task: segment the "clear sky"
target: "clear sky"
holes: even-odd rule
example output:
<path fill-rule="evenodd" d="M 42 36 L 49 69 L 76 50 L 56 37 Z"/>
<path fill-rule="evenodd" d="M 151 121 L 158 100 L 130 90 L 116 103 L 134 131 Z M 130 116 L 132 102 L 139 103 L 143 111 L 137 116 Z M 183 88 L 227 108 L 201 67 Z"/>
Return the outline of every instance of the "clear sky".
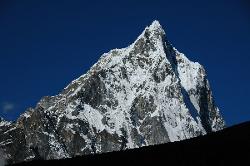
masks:
<path fill-rule="evenodd" d="M 85 73 L 98 59 L 103 53 L 115 48 L 125 47 L 132 43 L 143 30 L 148 25 L 155 19 L 159 20 L 166 32 L 168 38 L 176 48 L 192 60 L 200 62 L 206 68 L 216 102 L 229 126 L 235 124 L 250 120 L 250 66 L 249 62 L 250 58 L 250 7 L 248 2 L 243 0 L 225 1 L 216 0 L 212 1 L 191 0 L 187 1 L 147 0 L 93 0 L 89 1 L 61 0 L 28 0 L 24 1 L 16 0 L 0 0 L 0 7 L 0 109 L 0 115 L 9 120 L 15 120 L 26 108 L 35 106 L 42 96 L 58 94 L 70 81 Z"/>

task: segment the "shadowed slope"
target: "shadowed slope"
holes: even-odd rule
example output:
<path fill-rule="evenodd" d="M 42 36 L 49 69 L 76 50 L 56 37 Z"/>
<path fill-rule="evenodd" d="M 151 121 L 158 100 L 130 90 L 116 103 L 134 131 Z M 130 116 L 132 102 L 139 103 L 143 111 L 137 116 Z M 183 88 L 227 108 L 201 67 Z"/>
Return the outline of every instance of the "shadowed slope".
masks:
<path fill-rule="evenodd" d="M 134 165 L 141 164 L 151 164 L 176 165 L 181 166 L 190 165 L 194 166 L 195 165 L 227 165 L 231 164 L 244 165 L 250 165 L 250 150 L 249 152 L 250 144 L 250 121 L 242 124 L 228 128 L 218 132 L 195 138 L 178 142 L 169 143 L 160 145 L 152 146 L 129 150 L 95 155 L 91 155 L 83 157 L 78 157 L 70 159 L 61 160 L 41 161 L 36 161 L 18 164 L 15 166 L 19 166 L 26 165 L 24 166 L 35 165 L 75 165 L 98 164 L 106 165 L 107 164 L 111 165 L 124 164 Z"/>

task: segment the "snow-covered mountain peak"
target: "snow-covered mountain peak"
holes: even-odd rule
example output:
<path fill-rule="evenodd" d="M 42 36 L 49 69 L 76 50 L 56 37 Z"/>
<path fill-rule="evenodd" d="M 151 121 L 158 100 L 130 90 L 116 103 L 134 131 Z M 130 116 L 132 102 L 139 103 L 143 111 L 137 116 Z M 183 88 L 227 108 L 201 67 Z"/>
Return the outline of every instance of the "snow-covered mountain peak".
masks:
<path fill-rule="evenodd" d="M 137 38 L 134 43 L 129 46 L 128 48 L 134 47 L 134 46 L 136 43 L 144 41 L 144 44 L 149 44 L 153 45 L 157 44 L 161 44 L 165 42 L 165 32 L 159 22 L 160 21 L 154 20 L 151 25 L 146 27 L 143 31 Z"/>
<path fill-rule="evenodd" d="M 198 136 L 224 128 L 225 124 L 214 101 L 209 83 L 206 76 L 205 70 L 199 63 L 190 61 L 187 57 L 172 46 L 165 38 L 165 33 L 162 27 L 158 21 L 154 21 L 150 26 L 146 27 L 139 37 L 130 46 L 120 49 L 114 49 L 102 55 L 96 64 L 91 67 L 89 71 L 70 83 L 60 94 L 53 96 L 47 96 L 41 99 L 35 108 L 30 108 L 18 119 L 17 123 L 12 123 L 8 126 L 2 123 L 4 127 L 0 127 L 0 145 L 9 156 L 13 162 L 28 160 L 39 157 L 46 159 L 53 159 L 69 157 L 94 153 L 100 153 L 120 150 L 182 140 Z M 20 139 L 13 139 L 18 133 Z"/>
<path fill-rule="evenodd" d="M 152 23 L 148 28 L 149 31 L 153 32 L 157 31 L 158 33 L 165 34 L 165 32 L 158 20 L 153 21 Z"/>

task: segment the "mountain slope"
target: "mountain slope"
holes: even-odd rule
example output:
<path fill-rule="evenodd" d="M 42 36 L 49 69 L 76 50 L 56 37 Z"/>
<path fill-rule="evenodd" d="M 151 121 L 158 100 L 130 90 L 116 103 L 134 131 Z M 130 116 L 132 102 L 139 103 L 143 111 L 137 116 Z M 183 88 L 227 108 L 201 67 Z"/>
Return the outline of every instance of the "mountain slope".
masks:
<path fill-rule="evenodd" d="M 227 128 L 223 130 L 203 136 L 198 137 L 182 141 L 152 146 L 144 147 L 137 149 L 93 155 L 72 158 L 72 159 L 57 160 L 45 161 L 35 161 L 18 164 L 16 166 L 49 165 L 80 165 L 87 164 L 116 165 L 121 162 L 126 165 L 162 164 L 165 163 L 172 166 L 194 166 L 229 165 L 250 165 L 249 157 L 250 153 L 249 149 L 250 147 L 250 122 L 246 122 L 232 127 Z"/>
<path fill-rule="evenodd" d="M 80 155 L 117 151 L 145 146 L 177 141 L 194 137 L 223 129 L 225 125 L 217 107 L 214 102 L 204 68 L 199 63 L 188 60 L 185 55 L 179 52 L 166 40 L 165 33 L 158 21 L 154 21 L 150 26 L 145 29 L 135 42 L 126 48 L 112 50 L 108 53 L 102 55 L 98 62 L 85 74 L 70 83 L 61 93 L 55 96 L 45 97 L 37 104 L 36 108 L 29 108 L 16 122 L 0 128 L 0 147 L 5 152 L 7 160 L 12 163 L 39 158 L 48 159 L 56 159 L 72 157 Z M 12 138 L 16 136 L 16 140 Z"/>

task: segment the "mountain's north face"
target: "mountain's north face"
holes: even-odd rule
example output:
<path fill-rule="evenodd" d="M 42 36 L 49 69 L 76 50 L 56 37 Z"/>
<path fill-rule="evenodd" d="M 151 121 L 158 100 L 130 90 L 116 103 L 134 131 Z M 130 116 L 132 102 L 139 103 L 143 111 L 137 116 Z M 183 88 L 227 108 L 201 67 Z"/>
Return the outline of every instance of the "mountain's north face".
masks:
<path fill-rule="evenodd" d="M 112 50 L 108 53 L 103 54 L 99 60 L 88 72 L 72 82 L 59 94 L 55 96 L 49 96 L 42 98 L 35 108 L 31 108 L 21 115 L 16 122 L 10 122 L 0 119 L 0 148 L 9 163 L 14 163 L 36 159 L 57 159 L 97 153 L 115 151 L 182 140 L 194 137 L 223 129 L 225 124 L 213 99 L 211 90 L 204 69 L 199 63 L 190 61 L 185 55 L 179 52 L 166 40 L 164 31 L 158 21 L 154 21 L 150 26 L 145 29 L 135 42 L 126 48 Z"/>

